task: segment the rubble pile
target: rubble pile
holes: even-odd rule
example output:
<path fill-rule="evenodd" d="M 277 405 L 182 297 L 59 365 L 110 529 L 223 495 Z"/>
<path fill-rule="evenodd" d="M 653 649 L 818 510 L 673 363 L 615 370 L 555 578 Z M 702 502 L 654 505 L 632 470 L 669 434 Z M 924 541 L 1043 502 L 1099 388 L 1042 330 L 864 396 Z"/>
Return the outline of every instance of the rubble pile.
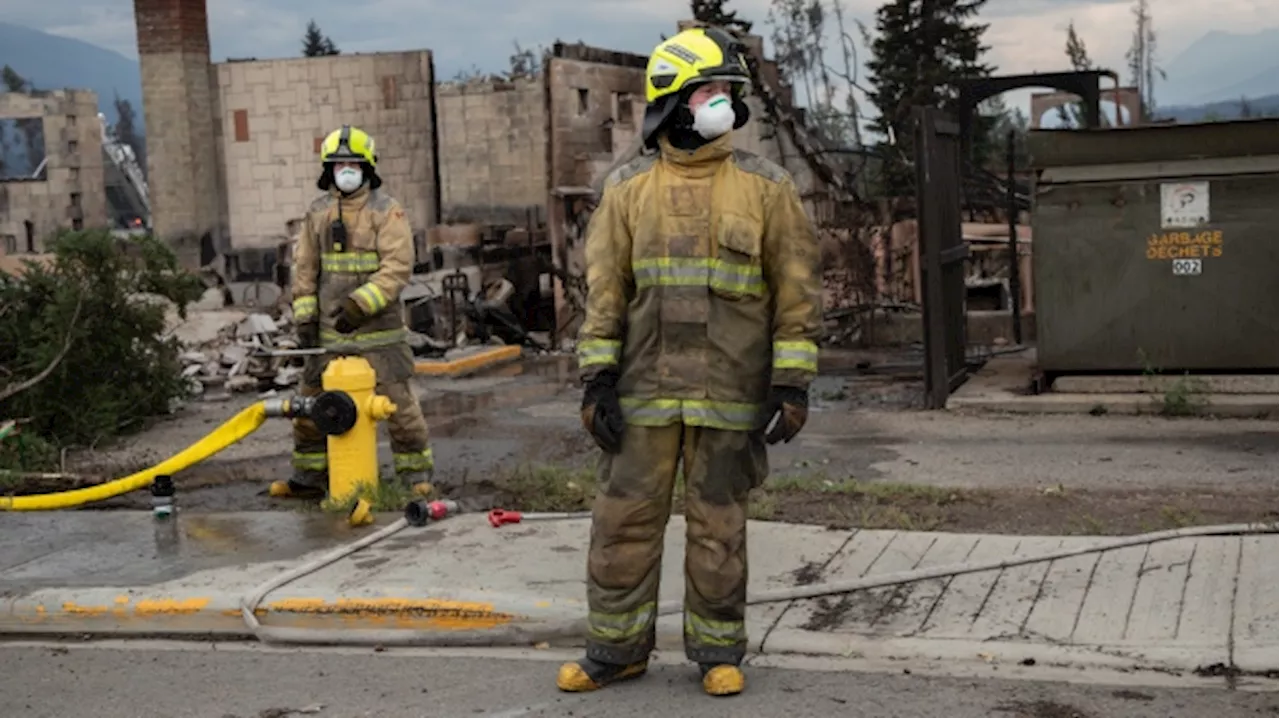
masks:
<path fill-rule="evenodd" d="M 174 332 L 187 349 L 180 355 L 184 366 L 184 375 L 191 379 L 193 391 L 209 400 L 228 399 L 232 393 L 268 391 L 287 388 L 297 384 L 302 371 L 303 358 L 296 356 L 272 356 L 272 352 L 297 348 L 290 312 L 284 310 L 278 319 L 266 313 L 250 313 L 225 310 L 213 312 L 191 312 L 186 323 Z"/>

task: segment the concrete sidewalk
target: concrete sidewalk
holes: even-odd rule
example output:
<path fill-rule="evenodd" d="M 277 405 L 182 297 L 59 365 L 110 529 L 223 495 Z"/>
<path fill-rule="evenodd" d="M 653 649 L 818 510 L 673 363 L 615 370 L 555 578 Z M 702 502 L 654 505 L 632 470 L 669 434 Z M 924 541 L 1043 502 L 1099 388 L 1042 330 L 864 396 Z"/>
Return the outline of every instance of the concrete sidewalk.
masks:
<path fill-rule="evenodd" d="M 1191 538 L 828 598 L 750 607 L 749 626 L 753 650 L 765 654 L 790 653 L 913 660 L 956 660 L 1183 671 L 1236 669 L 1263 673 L 1277 670 L 1277 535 Z M 370 530 L 350 530 L 332 516 L 271 512 L 182 516 L 174 523 L 157 522 L 144 512 L 69 512 L 54 514 L 5 514 L 0 539 L 0 634 L 246 635 L 238 609 L 240 597 L 273 576 Z M 575 618 L 585 614 L 583 578 L 589 523 L 582 520 L 489 527 L 483 516 L 470 515 L 399 534 L 270 594 L 260 610 L 264 624 L 305 627 L 478 628 L 515 621 Z M 750 531 L 751 592 L 893 573 L 918 568 L 1032 555 L 1111 540 L 1100 537 L 1029 537 L 886 531 L 834 531 L 817 527 L 753 522 Z M 676 516 L 668 529 L 662 599 L 681 598 L 684 521 Z M 680 650 L 680 616 L 661 619 L 659 648 Z"/>

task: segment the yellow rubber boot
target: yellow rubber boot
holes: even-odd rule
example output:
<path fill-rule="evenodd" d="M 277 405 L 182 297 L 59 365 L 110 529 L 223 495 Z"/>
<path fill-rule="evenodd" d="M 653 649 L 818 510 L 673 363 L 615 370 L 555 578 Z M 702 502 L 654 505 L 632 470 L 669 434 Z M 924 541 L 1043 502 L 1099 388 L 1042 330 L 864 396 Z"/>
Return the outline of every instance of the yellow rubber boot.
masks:
<path fill-rule="evenodd" d="M 271 483 L 268 490 L 269 495 L 276 498 L 287 498 L 311 500 L 323 499 L 327 491 L 323 488 L 299 484 L 291 480 L 283 481 L 278 480 Z"/>
<path fill-rule="evenodd" d="M 711 666 L 703 665 L 703 689 L 709 696 L 728 696 L 740 694 L 745 689 L 745 677 L 739 666 L 724 664 Z"/>
<path fill-rule="evenodd" d="M 607 664 L 588 659 L 584 659 L 576 662 L 565 663 L 560 667 L 556 682 L 559 689 L 566 692 L 588 692 L 600 689 L 609 684 L 642 676 L 647 670 L 648 661 L 643 661 L 626 665 Z"/>

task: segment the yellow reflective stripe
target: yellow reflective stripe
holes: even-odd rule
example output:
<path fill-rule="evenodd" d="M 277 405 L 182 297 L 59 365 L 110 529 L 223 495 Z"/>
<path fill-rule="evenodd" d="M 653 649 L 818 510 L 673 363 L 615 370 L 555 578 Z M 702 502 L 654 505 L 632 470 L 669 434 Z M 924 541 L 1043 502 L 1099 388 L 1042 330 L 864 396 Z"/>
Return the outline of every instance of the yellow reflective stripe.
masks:
<path fill-rule="evenodd" d="M 664 257 L 638 260 L 632 263 L 632 267 L 637 289 L 655 286 L 705 286 L 730 292 L 759 296 L 764 294 L 766 288 L 762 270 L 759 265 L 738 264 L 710 258 L 694 258 Z"/>
<path fill-rule="evenodd" d="M 773 368 L 778 369 L 795 369 L 814 372 L 818 372 L 818 348 L 815 342 L 804 340 L 798 341 L 774 341 L 773 346 Z"/>
<path fill-rule="evenodd" d="M 322 329 L 320 338 L 323 346 L 328 349 L 353 349 L 357 350 L 374 348 L 396 344 L 407 340 L 407 331 L 403 328 L 398 329 L 359 333 L 344 334 L 328 329 Z"/>
<path fill-rule="evenodd" d="M 316 296 L 302 296 L 294 299 L 292 303 L 292 309 L 295 322 L 305 321 L 315 317 L 318 313 L 318 301 Z"/>
<path fill-rule="evenodd" d="M 369 282 L 362 285 L 352 292 L 352 296 L 368 316 L 383 311 L 389 303 L 389 300 L 384 292 L 375 284 Z"/>
<path fill-rule="evenodd" d="M 375 252 L 326 252 L 321 254 L 321 268 L 324 273 L 364 273 L 375 272 L 379 269 L 380 263 L 379 255 Z"/>
<path fill-rule="evenodd" d="M 622 348 L 622 342 L 617 340 L 597 339 L 587 339 L 579 342 L 577 348 L 578 362 L 580 367 L 596 365 L 616 365 L 619 361 Z"/>
<path fill-rule="evenodd" d="M 434 465 L 432 449 L 428 448 L 420 452 L 394 453 L 393 458 L 394 469 L 396 473 L 407 472 L 432 471 Z"/>
<path fill-rule="evenodd" d="M 740 645 L 746 641 L 745 623 L 741 621 L 723 621 L 708 619 L 693 614 L 687 606 L 684 612 L 684 631 L 686 636 L 696 643 L 708 646 L 729 647 Z"/>
<path fill-rule="evenodd" d="M 656 602 L 646 602 L 636 609 L 628 612 L 614 614 L 592 611 L 588 613 L 589 632 L 591 637 L 604 641 L 619 642 L 645 635 L 656 616 Z"/>
<path fill-rule="evenodd" d="M 761 405 L 756 403 L 706 400 L 660 399 L 642 399 L 631 397 L 620 397 L 620 403 L 626 422 L 633 425 L 657 427 L 680 423 L 684 425 L 726 430 L 750 431 L 757 427 Z"/>
<path fill-rule="evenodd" d="M 327 454 L 322 452 L 320 453 L 312 453 L 294 452 L 292 458 L 292 466 L 297 469 L 303 470 L 324 471 L 327 467 Z"/>

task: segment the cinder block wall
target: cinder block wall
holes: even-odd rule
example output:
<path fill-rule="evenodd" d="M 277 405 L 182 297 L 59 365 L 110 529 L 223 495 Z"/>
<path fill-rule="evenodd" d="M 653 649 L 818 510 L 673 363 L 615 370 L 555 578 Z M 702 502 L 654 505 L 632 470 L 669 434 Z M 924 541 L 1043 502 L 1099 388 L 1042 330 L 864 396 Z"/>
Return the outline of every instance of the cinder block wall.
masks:
<path fill-rule="evenodd" d="M 206 4 L 204 0 L 133 0 L 143 91 L 144 114 L 147 130 L 147 163 L 154 232 L 173 247 L 184 265 L 191 268 L 200 264 L 201 244 L 219 244 L 218 224 L 222 202 L 214 141 L 214 99 L 210 83 L 210 62 Z"/>
<path fill-rule="evenodd" d="M 523 224 L 529 206 L 544 207 L 547 197 L 547 119 L 544 84 L 539 77 L 508 82 L 481 81 L 444 83 L 437 87 L 443 215 L 444 222 L 482 222 Z"/>
<path fill-rule="evenodd" d="M 34 94 L 0 93 L 0 119 L 41 118 L 46 165 L 44 181 L 26 180 L 0 183 L 0 251 L 14 253 L 43 252 L 47 238 L 60 230 L 106 226 L 108 222 L 100 125 L 97 115 L 97 97 L 94 92 L 83 90 L 59 90 Z"/>
<path fill-rule="evenodd" d="M 301 218 L 312 201 L 321 194 L 315 183 L 320 173 L 319 144 L 325 135 L 347 123 L 373 134 L 377 144 L 378 170 L 386 189 L 403 204 L 415 232 L 424 232 L 434 217 L 434 180 L 430 97 L 432 59 L 429 50 L 265 61 L 233 62 L 216 64 L 218 126 L 216 144 L 225 179 L 226 207 L 224 218 L 234 247 L 267 247 L 288 239 L 288 222 Z"/>

